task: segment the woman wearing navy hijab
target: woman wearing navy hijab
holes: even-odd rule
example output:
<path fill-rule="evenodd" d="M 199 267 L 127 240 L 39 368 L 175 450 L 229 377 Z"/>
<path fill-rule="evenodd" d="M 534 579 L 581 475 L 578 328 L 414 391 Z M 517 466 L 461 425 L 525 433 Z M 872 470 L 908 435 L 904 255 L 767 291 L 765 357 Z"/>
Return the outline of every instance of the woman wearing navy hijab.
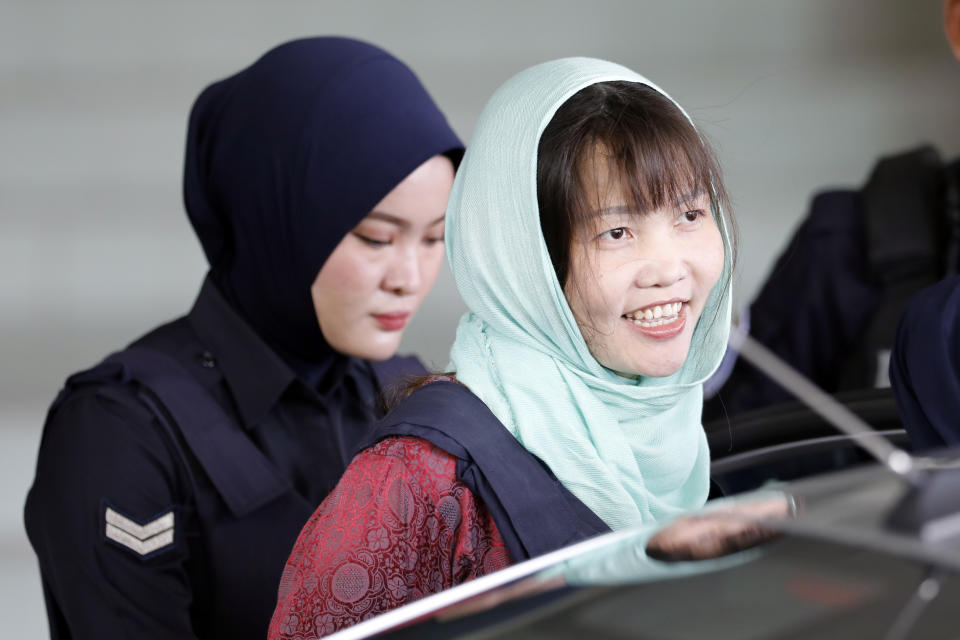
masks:
<path fill-rule="evenodd" d="M 443 259 L 443 215 L 463 146 L 414 74 L 402 62 L 375 46 L 344 38 L 310 38 L 279 45 L 243 71 L 209 86 L 195 102 L 189 121 L 184 182 L 185 206 L 211 268 L 193 308 L 186 316 L 156 329 L 93 368 L 71 376 L 49 412 L 25 516 L 28 533 L 38 555 L 52 636 L 60 638 L 264 638 L 285 559 L 302 525 L 335 484 L 371 420 L 379 416 L 375 397 L 396 376 L 425 371 L 415 358 L 395 358 L 402 331 L 433 284 Z"/>

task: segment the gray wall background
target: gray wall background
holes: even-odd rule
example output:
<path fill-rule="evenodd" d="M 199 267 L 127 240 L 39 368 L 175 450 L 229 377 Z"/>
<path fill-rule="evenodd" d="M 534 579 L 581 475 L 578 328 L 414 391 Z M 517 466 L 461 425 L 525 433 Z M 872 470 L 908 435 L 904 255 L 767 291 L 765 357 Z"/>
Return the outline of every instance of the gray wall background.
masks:
<path fill-rule="evenodd" d="M 0 0 L 0 452 L 0 624 L 9 637 L 42 637 L 46 629 L 34 559 L 22 531 L 21 507 L 32 473 L 44 410 L 66 373 L 89 364 L 163 320 L 178 316 L 190 306 L 206 266 L 181 207 L 180 178 L 186 117 L 193 98 L 208 82 L 236 71 L 279 42 L 310 34 L 343 34 L 370 40 L 392 51 L 416 70 L 466 140 L 485 100 L 502 81 L 523 67 L 558 56 L 587 55 L 616 60 L 650 77 L 684 105 L 715 145 L 726 173 L 741 232 L 741 259 L 735 294 L 740 304 L 749 300 L 817 188 L 862 183 L 874 157 L 930 140 L 951 157 L 960 151 L 960 67 L 950 55 L 943 36 L 939 0 L 832 0 L 540 1 L 276 2 L 181 2 Z M 435 367 L 444 367 L 455 324 L 463 308 L 447 271 L 404 338 L 404 350 L 418 352 Z"/>

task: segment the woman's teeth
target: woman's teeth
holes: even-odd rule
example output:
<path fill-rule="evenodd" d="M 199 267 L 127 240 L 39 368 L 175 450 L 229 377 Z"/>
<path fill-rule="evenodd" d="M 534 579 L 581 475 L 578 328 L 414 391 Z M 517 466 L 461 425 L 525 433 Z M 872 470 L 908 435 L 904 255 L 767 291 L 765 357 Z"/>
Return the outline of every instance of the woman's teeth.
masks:
<path fill-rule="evenodd" d="M 642 327 L 653 327 L 671 323 L 676 321 L 683 304 L 679 302 L 662 305 L 658 305 L 631 312 L 623 315 L 629 320 Z"/>

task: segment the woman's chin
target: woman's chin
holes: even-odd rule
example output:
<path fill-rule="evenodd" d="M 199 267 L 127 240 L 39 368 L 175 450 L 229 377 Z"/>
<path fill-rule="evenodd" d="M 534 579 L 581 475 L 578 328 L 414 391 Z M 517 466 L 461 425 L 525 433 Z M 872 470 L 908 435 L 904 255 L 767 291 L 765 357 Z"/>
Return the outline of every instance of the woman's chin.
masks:
<path fill-rule="evenodd" d="M 331 345 L 338 353 L 348 356 L 374 361 L 380 361 L 387 360 L 397 354 L 402 332 L 391 332 L 391 335 L 384 335 L 385 332 L 376 331 L 368 335 L 362 335 L 352 336 L 351 340 L 338 343 L 331 341 Z"/>
<path fill-rule="evenodd" d="M 604 365 L 619 376 L 630 379 L 645 378 L 665 378 L 673 375 L 681 369 L 686 359 L 686 352 L 681 356 L 677 355 L 671 357 L 649 358 L 639 359 L 633 362 L 616 362 L 614 366 Z"/>
<path fill-rule="evenodd" d="M 395 356 L 399 347 L 399 343 L 381 346 L 370 346 L 362 351 L 351 355 L 368 360 L 375 361 L 380 361 L 387 360 Z"/>

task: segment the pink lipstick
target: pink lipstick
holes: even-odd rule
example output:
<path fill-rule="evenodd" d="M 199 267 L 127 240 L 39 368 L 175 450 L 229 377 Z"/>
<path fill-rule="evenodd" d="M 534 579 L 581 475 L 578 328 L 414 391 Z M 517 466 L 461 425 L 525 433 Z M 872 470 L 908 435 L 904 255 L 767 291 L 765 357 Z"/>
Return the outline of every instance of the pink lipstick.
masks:
<path fill-rule="evenodd" d="M 410 312 L 392 312 L 394 313 L 372 314 L 373 317 L 377 322 L 380 328 L 385 331 L 398 331 L 403 329 L 407 323 L 410 316 Z"/>

